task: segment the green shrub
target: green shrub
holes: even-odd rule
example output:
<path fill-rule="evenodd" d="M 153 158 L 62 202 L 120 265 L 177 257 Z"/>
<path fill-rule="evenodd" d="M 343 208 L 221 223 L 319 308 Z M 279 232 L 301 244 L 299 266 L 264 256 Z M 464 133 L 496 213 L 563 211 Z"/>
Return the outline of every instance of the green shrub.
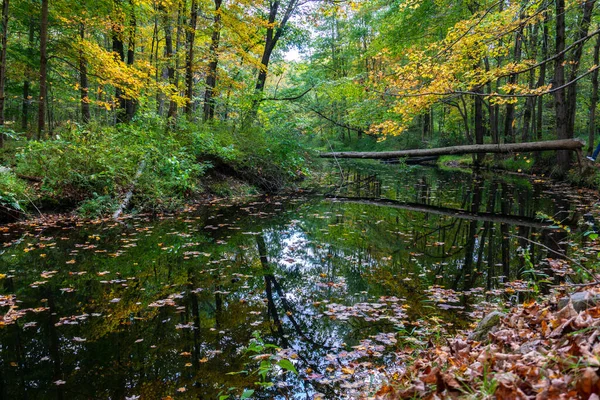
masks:
<path fill-rule="evenodd" d="M 7 169 L 1 168 L 0 171 L 0 206 L 20 211 L 24 211 L 24 205 L 27 199 L 27 187 L 25 183 L 17 177 L 14 173 Z"/>
<path fill-rule="evenodd" d="M 79 206 L 76 212 L 81 216 L 85 218 L 95 218 L 99 217 L 103 215 L 107 215 L 115 211 L 119 205 L 116 199 L 109 195 L 98 196 L 95 192 L 92 198 L 83 201 Z"/>
<path fill-rule="evenodd" d="M 171 210 L 178 207 L 203 190 L 202 178 L 211 169 L 216 169 L 223 175 L 233 176 L 269 191 L 279 190 L 288 182 L 307 173 L 305 154 L 297 134 L 290 134 L 284 126 L 255 128 L 240 131 L 225 123 L 215 123 L 200 125 L 182 120 L 174 126 L 167 126 L 164 119 L 140 112 L 138 118 L 131 123 L 111 127 L 71 124 L 63 126 L 52 139 L 44 141 L 30 141 L 20 147 L 15 157 L 16 171 L 21 174 L 42 178 L 41 193 L 48 201 L 65 200 L 80 204 L 78 213 L 90 217 L 110 212 L 130 188 L 143 159 L 145 165 L 137 181 L 131 205 L 137 209 Z"/>

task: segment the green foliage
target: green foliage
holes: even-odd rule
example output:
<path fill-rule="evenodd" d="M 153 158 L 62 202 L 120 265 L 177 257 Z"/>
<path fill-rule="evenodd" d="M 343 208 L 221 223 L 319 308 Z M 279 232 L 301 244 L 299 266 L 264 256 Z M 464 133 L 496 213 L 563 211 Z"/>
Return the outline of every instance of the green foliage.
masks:
<path fill-rule="evenodd" d="M 177 126 L 168 127 L 162 118 L 150 113 L 140 114 L 139 118 L 130 124 L 122 124 L 115 127 L 87 126 L 68 124 L 58 131 L 53 140 L 26 142 L 16 153 L 16 171 L 22 174 L 42 178 L 41 192 L 43 196 L 80 205 L 79 212 L 84 216 L 93 217 L 110 212 L 133 186 L 136 174 L 140 174 L 136 182 L 132 204 L 136 209 L 174 210 L 207 189 L 203 179 L 210 170 L 220 172 L 220 183 L 216 184 L 217 194 L 225 195 L 257 193 L 251 186 L 237 180 L 224 179 L 231 175 L 266 190 L 279 190 L 292 180 L 307 173 L 305 159 L 297 139 L 293 136 L 280 131 L 255 128 L 237 132 L 227 124 L 197 125 L 181 121 Z"/>
<path fill-rule="evenodd" d="M 27 188 L 24 182 L 17 177 L 13 172 L 5 169 L 0 170 L 0 206 L 9 208 L 20 211 L 23 211 L 23 204 L 26 200 L 27 194 Z"/>
<path fill-rule="evenodd" d="M 501 164 L 506 169 L 510 171 L 523 172 L 530 172 L 534 164 L 533 156 L 529 153 L 523 154 L 517 153 L 512 157 L 508 157 L 503 160 Z"/>
<path fill-rule="evenodd" d="M 86 128 L 73 124 L 58 132 L 56 139 L 43 142 L 30 142 L 17 154 L 17 170 L 24 174 L 43 178 L 42 190 L 52 197 L 69 199 L 75 202 L 86 201 L 80 208 L 84 215 L 93 216 L 92 207 L 97 206 L 99 212 L 108 211 L 119 197 L 129 189 L 143 159 L 147 166 L 142 170 L 136 189 L 136 202 L 139 208 L 170 208 L 198 189 L 198 179 L 211 167 L 209 163 L 197 162 L 190 139 L 173 132 L 165 132 L 160 124 L 153 124 L 152 118 L 145 118 L 143 122 L 111 128 L 92 126 Z"/>
<path fill-rule="evenodd" d="M 118 208 L 118 203 L 115 198 L 109 195 L 104 195 L 100 196 L 93 192 L 93 197 L 89 199 L 83 201 L 79 206 L 77 210 L 79 215 L 85 218 L 94 218 L 114 212 Z"/>

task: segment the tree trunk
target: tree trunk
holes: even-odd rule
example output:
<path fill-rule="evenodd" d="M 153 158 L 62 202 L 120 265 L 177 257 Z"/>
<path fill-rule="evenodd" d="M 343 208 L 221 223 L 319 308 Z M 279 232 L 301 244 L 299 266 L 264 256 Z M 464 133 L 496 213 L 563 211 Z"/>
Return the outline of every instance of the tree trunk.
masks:
<path fill-rule="evenodd" d="M 82 122 L 85 124 L 89 123 L 91 119 L 90 113 L 89 96 L 89 89 L 87 71 L 87 61 L 84 54 L 83 49 L 80 49 L 79 58 L 80 90 L 81 106 Z M 85 35 L 85 26 L 82 22 L 80 25 L 80 37 L 83 42 Z"/>
<path fill-rule="evenodd" d="M 514 127 L 515 123 L 515 105 L 512 101 L 506 104 L 506 110 L 504 128 L 505 143 L 515 143 L 515 131 Z M 522 24 L 516 33 L 514 49 L 514 62 L 519 63 L 521 59 L 522 49 L 522 40 L 524 28 Z M 518 80 L 518 74 L 511 74 L 508 79 L 508 83 L 512 85 L 516 84 Z M 514 92 L 511 88 L 509 94 Z"/>
<path fill-rule="evenodd" d="M 28 126 L 29 112 L 29 106 L 31 102 L 30 95 L 30 82 L 27 75 L 28 70 L 25 75 L 25 78 L 23 86 L 22 112 L 21 119 L 21 126 L 23 130 L 27 130 Z M 33 48 L 34 42 L 35 26 L 34 19 L 30 17 L 29 28 L 27 55 L 31 59 L 33 59 Z"/>
<path fill-rule="evenodd" d="M 489 125 L 491 141 L 495 144 L 499 143 L 498 132 L 498 120 L 497 116 L 498 106 L 490 102 L 489 107 Z M 490 65 L 488 57 L 484 58 L 484 63 L 486 72 L 489 72 L 490 68 Z M 489 81 L 487 84 L 488 93 L 492 93 L 492 81 Z"/>
<path fill-rule="evenodd" d="M 268 68 L 271 56 L 274 49 L 282 35 L 289 19 L 292 15 L 298 5 L 298 0 L 290 0 L 279 24 L 275 23 L 281 2 L 277 0 L 270 4 L 268 23 L 268 27 L 266 31 L 265 44 L 261 60 L 261 65 L 255 88 L 255 96 L 250 114 L 250 120 L 255 118 L 265 86 L 268 73 Z"/>
<path fill-rule="evenodd" d="M 511 144 L 491 144 L 475 145 L 455 146 L 439 148 L 376 152 L 343 152 L 321 153 L 319 157 L 326 158 L 349 158 L 372 159 L 387 159 L 405 157 L 419 157 L 449 155 L 474 154 L 492 153 L 503 154 L 509 154 L 515 152 L 531 152 L 552 150 L 579 151 L 584 146 L 580 140 L 572 139 L 558 140 Z"/>
<path fill-rule="evenodd" d="M 137 27 L 137 23 L 134 8 L 133 0 L 130 0 L 131 12 L 129 28 L 130 29 L 128 38 L 127 57 L 126 61 L 127 65 L 131 66 L 134 64 L 135 54 L 135 40 Z M 133 119 L 137 105 L 135 99 L 129 97 L 125 99 L 125 114 L 126 122 L 129 122 Z"/>
<path fill-rule="evenodd" d="M 579 71 L 580 63 L 583 52 L 585 41 L 581 41 L 573 50 L 573 55 L 569 61 L 570 67 L 571 65 L 568 82 L 572 82 L 567 89 L 566 100 L 567 103 L 568 133 L 570 139 L 574 136 L 576 114 L 577 112 L 577 84 L 576 79 Z M 584 38 L 588 35 L 589 28 L 596 0 L 588 0 L 583 3 L 583 12 L 581 22 L 577 24 L 578 30 L 578 35 L 576 36 L 576 40 L 580 40 Z"/>
<path fill-rule="evenodd" d="M 546 60 L 548 57 L 548 52 L 549 34 L 548 23 L 549 19 L 548 10 L 544 14 L 543 26 L 542 49 L 542 54 L 541 56 L 542 60 Z M 536 138 L 541 141 L 543 134 L 543 109 L 544 103 L 543 96 L 539 96 L 538 100 L 536 122 Z M 537 87 L 543 87 L 546 83 L 546 73 L 547 63 L 543 63 L 540 68 L 539 76 L 537 84 Z"/>
<path fill-rule="evenodd" d="M 536 101 L 535 97 L 530 97 L 526 99 L 525 108 L 523 116 L 523 127 L 521 137 L 521 142 L 526 142 L 530 140 L 530 134 L 534 127 L 532 123 L 533 118 L 532 117 L 534 113 Z M 537 25 L 530 30 L 531 34 L 530 42 L 530 52 L 529 59 L 536 59 L 537 55 L 537 41 L 539 26 Z M 530 89 L 535 89 L 535 71 L 533 68 L 529 73 L 528 85 Z"/>
<path fill-rule="evenodd" d="M 193 109 L 193 77 L 194 55 L 194 46 L 198 12 L 196 0 L 192 0 L 191 7 L 191 11 L 190 24 L 186 36 L 187 45 L 188 47 L 186 57 L 186 91 L 187 101 L 185 109 L 187 115 L 191 120 Z"/>
<path fill-rule="evenodd" d="M 206 78 L 206 86 L 204 102 L 204 121 L 213 120 L 215 111 L 214 92 L 216 85 L 218 61 L 218 52 L 220 40 L 221 28 L 221 18 L 220 9 L 222 4 L 222 0 L 215 0 L 215 12 L 209 57 L 210 57 L 209 67 Z"/>
<path fill-rule="evenodd" d="M 555 9 L 556 14 L 555 53 L 557 56 L 555 60 L 554 71 L 554 79 L 553 86 L 557 88 L 565 85 L 565 71 L 564 64 L 565 58 L 563 52 L 565 48 L 565 0 L 556 0 Z M 564 87 L 554 92 L 556 120 L 556 139 L 569 139 L 568 116 L 568 106 L 566 102 L 566 92 Z M 557 164 L 560 172 L 564 173 L 568 170 L 570 162 L 570 153 L 567 151 L 559 151 L 557 154 Z"/>
<path fill-rule="evenodd" d="M 475 136 L 475 140 L 476 144 L 483 144 L 484 141 L 485 129 L 483 121 L 483 101 L 482 96 L 476 95 L 474 99 L 474 114 Z M 483 159 L 483 155 L 479 154 L 475 159 L 476 165 L 480 165 Z M 482 93 L 481 87 L 474 90 L 478 93 Z"/>
<path fill-rule="evenodd" d="M 118 23 L 113 22 L 112 35 L 112 49 L 115 54 L 116 52 L 117 59 L 122 62 L 125 62 L 124 46 L 122 34 L 121 30 Z M 122 88 L 117 87 L 115 90 L 115 97 L 117 102 L 116 109 L 116 119 L 118 123 L 125 122 L 126 120 L 126 102 Z M 116 8 L 120 7 L 120 0 L 115 0 L 115 6 Z"/>
<path fill-rule="evenodd" d="M 46 104 L 47 90 L 47 60 L 48 62 L 47 54 L 48 32 L 48 0 L 42 0 L 40 30 L 40 68 L 39 73 L 40 85 L 40 89 L 38 105 L 38 139 L 42 139 L 46 127 L 45 124 Z"/>
<path fill-rule="evenodd" d="M 596 132 L 596 108 L 598 103 L 599 97 L 598 89 L 599 83 L 599 71 L 597 68 L 592 74 L 591 80 L 592 86 L 592 92 L 590 101 L 589 114 L 589 126 L 588 155 L 592 155 L 594 148 L 594 140 Z M 593 64 L 596 65 L 600 65 L 600 35 L 597 35 L 596 42 L 594 47 Z"/>
<path fill-rule="evenodd" d="M 2 48 L 0 52 L 0 126 L 4 126 L 5 122 L 4 116 L 5 94 L 6 68 L 7 39 L 8 29 L 9 5 L 9 0 L 4 0 L 2 8 L 2 19 L 1 42 Z M 4 134 L 0 131 L 0 148 L 3 147 L 4 141 Z"/>
<path fill-rule="evenodd" d="M 169 84 L 176 87 L 175 74 L 175 69 L 173 64 L 174 58 L 173 50 L 172 29 L 170 16 L 165 11 L 164 18 L 165 42 L 165 53 L 167 60 L 167 75 Z M 169 107 L 167 117 L 170 119 L 175 118 L 177 113 L 177 103 L 170 99 L 169 102 Z"/>

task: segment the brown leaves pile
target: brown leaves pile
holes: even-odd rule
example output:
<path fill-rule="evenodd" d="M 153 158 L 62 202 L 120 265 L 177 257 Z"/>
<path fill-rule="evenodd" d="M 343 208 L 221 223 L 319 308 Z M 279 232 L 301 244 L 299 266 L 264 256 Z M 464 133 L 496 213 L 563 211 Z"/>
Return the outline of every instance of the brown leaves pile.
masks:
<path fill-rule="evenodd" d="M 424 352 L 405 350 L 406 368 L 401 376 L 390 377 L 389 384 L 381 388 L 375 395 L 375 399 L 427 398 L 432 399 L 455 398 L 538 399 L 600 399 L 600 304 L 577 313 L 571 303 L 557 311 L 556 301 L 547 301 L 543 303 L 530 302 L 512 309 L 493 333 L 488 333 L 488 342 L 478 342 L 467 339 L 466 335 L 452 339 L 444 345 L 432 346 Z M 598 294 L 599 290 L 591 290 L 591 295 Z"/>

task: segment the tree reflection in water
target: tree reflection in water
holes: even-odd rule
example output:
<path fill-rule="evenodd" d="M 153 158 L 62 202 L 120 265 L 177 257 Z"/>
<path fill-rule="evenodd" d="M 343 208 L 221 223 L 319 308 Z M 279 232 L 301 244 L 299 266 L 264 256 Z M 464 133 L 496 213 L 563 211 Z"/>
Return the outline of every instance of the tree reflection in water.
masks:
<path fill-rule="evenodd" d="M 69 399 L 179 396 L 183 398 L 214 398 L 229 387 L 252 388 L 257 376 L 227 373 L 244 370 L 253 363 L 243 350 L 256 330 L 265 341 L 295 351 L 300 377 L 274 372 L 275 387 L 256 392 L 258 398 L 323 393 L 330 398 L 340 395 L 339 369 L 348 363 L 340 354 L 351 353 L 361 341 L 382 332 L 396 333 L 395 323 L 385 318 L 373 318 L 352 308 L 357 304 L 377 304 L 372 312 L 391 312 L 389 297 L 403 306 L 405 324 L 433 316 L 460 328 L 481 300 L 512 301 L 505 291 L 504 282 L 528 278 L 527 266 L 518 248 L 527 248 L 533 265 L 543 265 L 543 272 L 558 280 L 547 262 L 548 251 L 530 242 L 538 242 L 559 253 L 570 251 L 570 234 L 535 216 L 539 210 L 573 229 L 589 199 L 567 193 L 569 189 L 538 181 L 487 174 L 468 174 L 418 168 L 405 173 L 391 166 L 371 166 L 345 173 L 345 182 L 334 192 L 336 197 L 267 198 L 240 205 L 212 205 L 178 215 L 154 218 L 138 216 L 123 226 L 109 222 L 75 224 L 67 221 L 48 226 L 13 226 L 3 238 L 5 245 L 0 256 L 3 314 L 20 316 L 13 322 L 6 316 L 0 331 L 0 397 L 8 399 Z M 433 285 L 458 291 L 432 307 Z M 337 318 L 331 309 L 351 309 Z M 371 362 L 392 362 L 384 357 Z"/>

